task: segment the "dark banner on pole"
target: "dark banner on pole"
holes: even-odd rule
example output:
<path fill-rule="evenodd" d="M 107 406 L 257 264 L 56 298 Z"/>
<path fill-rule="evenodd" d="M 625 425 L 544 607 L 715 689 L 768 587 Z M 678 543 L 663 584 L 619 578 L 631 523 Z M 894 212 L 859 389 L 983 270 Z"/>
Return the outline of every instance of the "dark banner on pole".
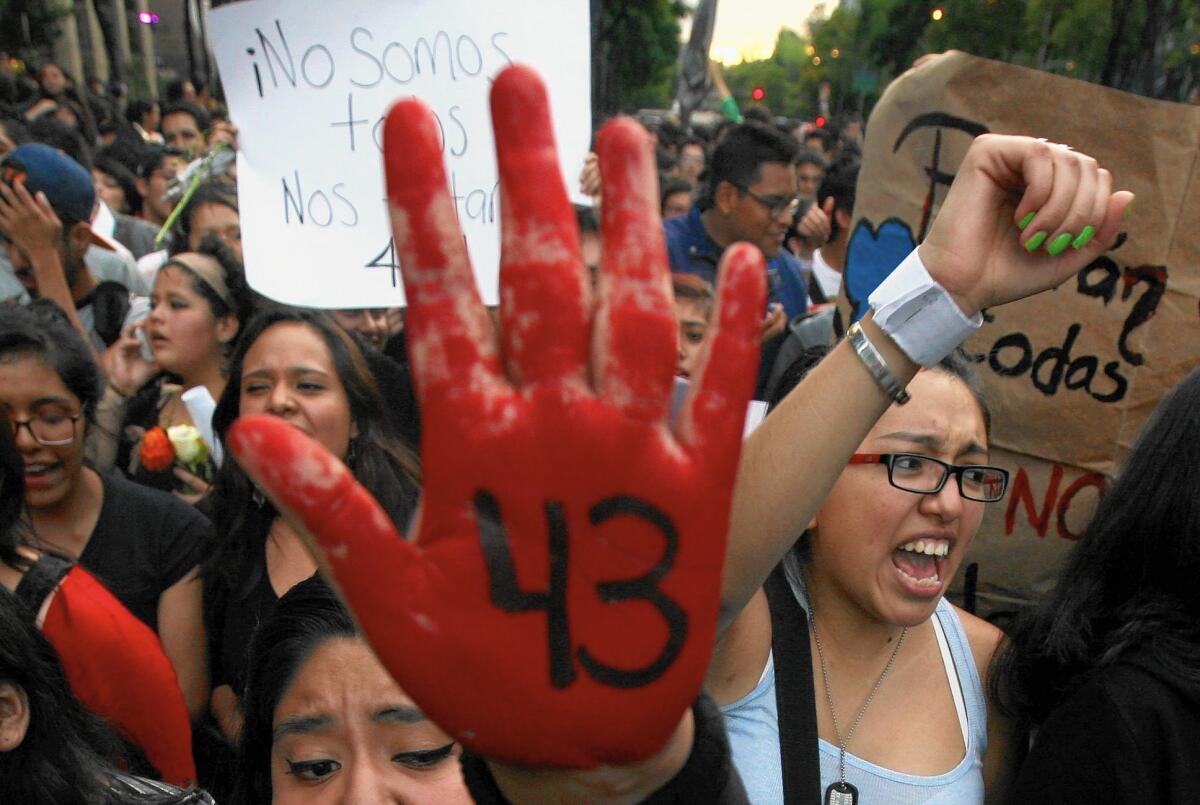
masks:
<path fill-rule="evenodd" d="M 681 54 L 679 79 L 676 100 L 678 104 L 681 124 L 686 128 L 689 124 L 690 116 L 703 102 L 709 91 L 708 65 L 717 9 L 717 0 L 701 0 L 693 14 L 691 33 L 688 43 Z"/>

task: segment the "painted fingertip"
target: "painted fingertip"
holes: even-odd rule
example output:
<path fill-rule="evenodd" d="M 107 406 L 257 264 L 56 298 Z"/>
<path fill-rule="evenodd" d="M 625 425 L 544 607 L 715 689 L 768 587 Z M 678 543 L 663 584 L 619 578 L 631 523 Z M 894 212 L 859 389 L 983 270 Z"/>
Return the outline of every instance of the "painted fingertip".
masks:
<path fill-rule="evenodd" d="M 1037 251 L 1042 245 L 1048 237 L 1048 233 L 1044 231 L 1040 231 L 1035 234 L 1026 242 L 1025 247 L 1026 250 L 1031 253 Z"/>
<path fill-rule="evenodd" d="M 1065 232 L 1054 238 L 1046 247 L 1047 254 L 1057 257 L 1067 249 L 1074 237 L 1073 233 Z"/>
<path fill-rule="evenodd" d="M 555 147 L 547 91 L 539 75 L 529 67 L 517 64 L 505 68 L 497 77 L 492 86 L 490 100 L 494 126 L 497 136 L 503 129 L 503 140 L 511 146 L 506 153 L 534 147 Z"/>
<path fill-rule="evenodd" d="M 419 199 L 431 188 L 440 188 L 446 185 L 441 137 L 436 120 L 426 105 L 417 98 L 398 100 L 387 113 L 383 131 L 385 182 L 389 197 L 393 203 L 402 204 L 403 197 L 411 195 Z"/>
<path fill-rule="evenodd" d="M 1077 237 L 1071 243 L 1072 248 L 1077 250 L 1082 248 L 1090 242 L 1096 231 L 1094 227 L 1090 225 L 1086 225 Z"/>
<path fill-rule="evenodd" d="M 727 299 L 736 303 L 721 306 L 719 320 L 722 331 L 736 333 L 753 342 L 760 336 L 760 320 L 757 315 L 749 314 L 745 311 L 762 311 L 766 298 L 766 273 L 761 251 L 749 244 L 739 243 L 730 247 L 722 264 L 724 271 L 721 276 L 721 283 L 718 288 L 718 299 Z"/>
<path fill-rule="evenodd" d="M 1023 231 L 1027 228 L 1034 218 L 1037 211 L 1030 211 L 1024 216 L 1018 224 L 1018 228 Z"/>
<path fill-rule="evenodd" d="M 598 161 L 602 166 L 613 158 L 605 159 L 606 154 L 614 149 L 627 151 L 640 149 L 644 150 L 649 140 L 649 135 L 643 127 L 633 118 L 620 116 L 611 120 L 604 125 L 597 136 L 596 151 Z"/>

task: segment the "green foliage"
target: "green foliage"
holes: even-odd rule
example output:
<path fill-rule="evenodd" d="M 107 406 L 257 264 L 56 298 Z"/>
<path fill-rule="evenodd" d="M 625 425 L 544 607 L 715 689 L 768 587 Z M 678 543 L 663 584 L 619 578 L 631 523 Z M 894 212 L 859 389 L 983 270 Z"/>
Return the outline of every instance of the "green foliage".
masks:
<path fill-rule="evenodd" d="M 1200 85 L 1200 0 L 917 0 L 860 0 L 855 5 L 837 7 L 827 20 L 811 20 L 808 40 L 790 30 L 781 32 L 772 57 L 727 68 L 727 82 L 742 106 L 748 105 L 752 87 L 761 86 L 767 91 L 766 104 L 778 115 L 811 119 L 817 112 L 817 87 L 825 80 L 832 86 L 831 113 L 868 111 L 889 79 L 909 68 L 920 55 L 952 49 L 1087 80 L 1157 98 L 1182 101 Z"/>
<path fill-rule="evenodd" d="M 778 36 L 774 53 L 770 58 L 757 61 L 746 62 L 726 70 L 726 79 L 731 91 L 743 107 L 751 105 L 751 92 L 758 86 L 764 89 L 766 96 L 762 103 L 777 114 L 787 115 L 803 106 L 806 87 L 802 78 L 803 67 L 808 58 L 805 52 L 806 42 L 793 32 L 785 29 Z"/>
<path fill-rule="evenodd" d="M 827 20 L 816 20 L 811 23 L 811 39 L 807 40 L 792 30 L 783 29 L 777 38 L 772 55 L 767 59 L 742 63 L 726 69 L 726 78 L 731 90 L 743 105 L 749 104 L 753 88 L 762 87 L 766 93 L 764 104 L 779 116 L 810 119 L 817 115 L 819 86 L 825 80 L 832 86 L 831 114 L 860 111 L 864 100 L 855 89 L 855 74 L 873 70 L 868 55 L 858 41 L 859 16 L 838 7 Z"/>
<path fill-rule="evenodd" d="M 592 19 L 594 104 L 602 115 L 648 107 L 662 108 L 669 106 L 674 93 L 675 72 L 681 46 L 679 20 L 689 12 L 682 0 L 604 0 L 592 3 L 601 7 Z"/>
<path fill-rule="evenodd" d="M 58 34 L 59 20 L 70 12 L 70 7 L 55 0 L 0 0 L 0 49 L 31 63 L 35 63 L 47 57 Z"/>
<path fill-rule="evenodd" d="M 1038 41 L 1029 37 L 1026 30 L 1026 0 L 944 0 L 938 6 L 944 12 L 941 20 L 932 20 L 930 8 L 926 7 L 925 25 L 920 42 L 931 52 L 940 52 L 951 48 L 964 49 L 980 57 L 1003 60 L 1020 51 L 1026 43 Z M 971 48 L 964 48 L 959 43 L 969 43 Z"/>

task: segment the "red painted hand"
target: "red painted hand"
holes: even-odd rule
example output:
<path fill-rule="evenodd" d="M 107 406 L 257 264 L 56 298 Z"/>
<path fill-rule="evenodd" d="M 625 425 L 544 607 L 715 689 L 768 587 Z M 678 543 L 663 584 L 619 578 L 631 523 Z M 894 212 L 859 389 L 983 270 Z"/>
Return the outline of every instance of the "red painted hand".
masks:
<path fill-rule="evenodd" d="M 597 145 L 603 170 L 603 271 L 595 300 L 580 258 L 573 216 L 557 166 L 545 89 L 532 71 L 515 66 L 496 78 L 491 99 L 503 196 L 500 334 L 495 334 L 478 296 L 446 182 L 436 122 L 420 102 L 403 100 L 388 114 L 385 155 L 392 221 L 408 299 L 409 346 L 424 422 L 424 492 L 413 545 L 398 538 L 382 511 L 344 468 L 317 444 L 272 416 L 243 419 L 231 430 L 231 451 L 276 503 L 315 538 L 326 566 L 389 672 L 429 716 L 454 737 L 488 757 L 525 766 L 582 768 L 640 760 L 658 752 L 699 690 L 712 651 L 730 506 L 744 414 L 755 376 L 766 274 L 757 248 L 731 247 L 720 271 L 719 304 L 690 397 L 673 432 L 666 423 L 677 348 L 650 139 L 635 122 L 620 119 L 606 126 Z"/>

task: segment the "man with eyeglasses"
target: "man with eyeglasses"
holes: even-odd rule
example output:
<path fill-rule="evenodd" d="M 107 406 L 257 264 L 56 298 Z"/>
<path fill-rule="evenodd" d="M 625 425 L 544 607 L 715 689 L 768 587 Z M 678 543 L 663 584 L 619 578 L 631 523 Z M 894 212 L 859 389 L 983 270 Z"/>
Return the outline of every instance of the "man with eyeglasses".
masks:
<path fill-rule="evenodd" d="M 800 262 L 783 248 L 785 236 L 800 205 L 794 162 L 799 146 L 793 137 L 770 127 L 750 122 L 733 128 L 713 152 L 700 198 L 687 215 L 663 221 L 671 272 L 698 275 L 715 285 L 719 260 L 725 248 L 741 240 L 758 245 L 767 261 L 768 283 L 768 305 L 763 332 L 764 352 L 762 365 L 770 367 L 788 320 L 807 311 L 808 299 Z"/>
<path fill-rule="evenodd" d="M 792 137 L 769 127 L 749 122 L 733 129 L 715 149 L 700 197 L 688 215 L 664 221 L 664 229 L 672 272 L 697 274 L 716 285 L 717 266 L 725 247 L 742 240 L 757 245 L 768 261 L 769 301 L 773 306 L 781 305 L 787 319 L 806 311 L 808 302 L 798 260 L 782 248 L 785 235 L 800 204 L 793 162 L 799 146 Z M 781 331 L 786 319 L 780 319 L 776 332 Z"/>

